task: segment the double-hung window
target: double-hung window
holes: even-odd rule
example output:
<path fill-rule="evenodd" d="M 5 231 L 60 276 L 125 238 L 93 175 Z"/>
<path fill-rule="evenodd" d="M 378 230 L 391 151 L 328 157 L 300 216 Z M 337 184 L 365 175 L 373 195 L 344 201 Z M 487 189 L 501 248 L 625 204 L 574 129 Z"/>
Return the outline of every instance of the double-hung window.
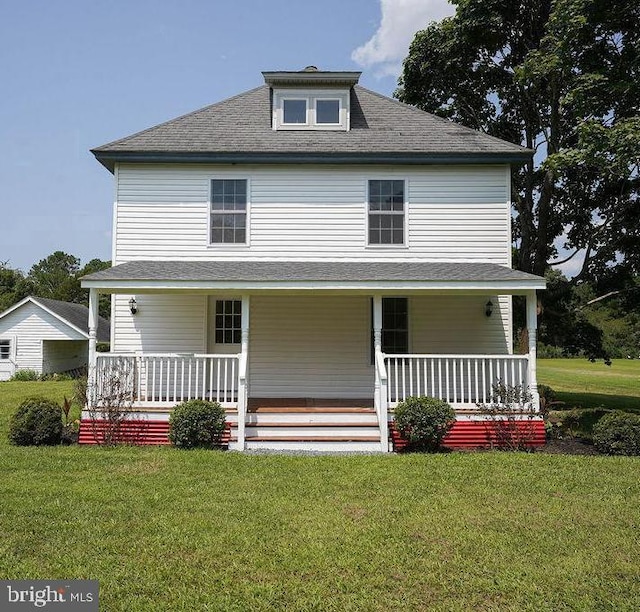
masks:
<path fill-rule="evenodd" d="M 405 185 L 404 180 L 397 180 L 369 180 L 368 185 L 368 245 L 403 245 L 405 241 Z"/>
<path fill-rule="evenodd" d="M 212 179 L 211 184 L 211 231 L 210 240 L 212 244 L 246 244 L 247 228 L 247 179 Z"/>
<path fill-rule="evenodd" d="M 11 355 L 11 341 L 8 339 L 0 339 L 0 360 L 6 360 L 10 359 Z"/>

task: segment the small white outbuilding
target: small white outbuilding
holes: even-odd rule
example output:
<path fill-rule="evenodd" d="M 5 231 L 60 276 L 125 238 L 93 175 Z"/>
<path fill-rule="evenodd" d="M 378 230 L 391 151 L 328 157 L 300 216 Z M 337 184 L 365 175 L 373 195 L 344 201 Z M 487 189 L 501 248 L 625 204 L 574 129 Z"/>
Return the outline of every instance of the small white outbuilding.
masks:
<path fill-rule="evenodd" d="M 82 305 L 55 300 L 29 296 L 0 314 L 0 381 L 7 380 L 18 370 L 29 369 L 44 374 L 73 370 L 88 365 L 88 308 Z M 106 319 L 100 317 L 97 332 L 97 342 L 108 342 L 110 325 Z"/>

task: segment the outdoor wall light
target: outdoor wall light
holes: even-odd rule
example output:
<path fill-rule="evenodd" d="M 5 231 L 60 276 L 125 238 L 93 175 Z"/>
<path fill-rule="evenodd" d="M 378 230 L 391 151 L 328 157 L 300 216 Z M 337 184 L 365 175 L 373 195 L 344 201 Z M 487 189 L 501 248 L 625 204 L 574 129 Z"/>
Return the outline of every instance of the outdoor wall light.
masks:
<path fill-rule="evenodd" d="M 131 314 L 134 315 L 137 313 L 138 309 L 136 300 L 132 297 L 128 302 Z"/>
<path fill-rule="evenodd" d="M 489 300 L 485 305 L 485 313 L 486 317 L 491 317 L 493 310 L 493 304 L 491 300 Z"/>

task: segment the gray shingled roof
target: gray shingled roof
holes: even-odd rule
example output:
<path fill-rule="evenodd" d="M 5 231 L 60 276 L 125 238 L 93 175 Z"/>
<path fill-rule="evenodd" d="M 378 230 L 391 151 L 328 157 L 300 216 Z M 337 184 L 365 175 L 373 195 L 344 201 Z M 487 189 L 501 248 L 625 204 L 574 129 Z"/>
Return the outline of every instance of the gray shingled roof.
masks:
<path fill-rule="evenodd" d="M 245 261 L 133 261 L 85 276 L 82 280 L 91 281 L 131 281 L 260 282 L 283 281 L 303 282 L 314 281 L 352 281 L 356 282 L 379 281 L 463 281 L 498 282 L 523 281 L 538 284 L 545 281 L 540 277 L 490 263 L 411 262 L 407 263 L 389 262 L 316 262 L 270 261 L 249 262 Z"/>
<path fill-rule="evenodd" d="M 309 162 L 434 163 L 443 162 L 503 163 L 527 160 L 533 152 L 519 146 L 453 123 L 356 85 L 351 90 L 351 131 L 273 131 L 271 124 L 270 86 L 264 85 L 165 123 L 92 150 L 95 156 L 111 170 L 115 161 L 161 161 L 228 162 L 232 161 L 305 163 Z"/>
<path fill-rule="evenodd" d="M 88 334 L 88 320 L 89 310 L 86 306 L 57 300 L 32 296 L 31 300 L 38 304 L 47 308 L 64 320 Z M 110 324 L 108 320 L 99 316 L 97 334 L 97 341 L 102 342 L 109 342 L 110 338 Z"/>

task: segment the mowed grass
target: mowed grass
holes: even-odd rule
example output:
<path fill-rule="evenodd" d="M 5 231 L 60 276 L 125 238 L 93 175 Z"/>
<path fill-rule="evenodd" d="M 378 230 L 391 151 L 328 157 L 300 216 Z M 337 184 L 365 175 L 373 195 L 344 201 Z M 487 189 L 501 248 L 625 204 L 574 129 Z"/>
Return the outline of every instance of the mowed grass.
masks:
<path fill-rule="evenodd" d="M 584 408 L 596 408 L 600 407 L 640 412 L 640 360 L 614 360 L 610 367 L 600 361 L 592 363 L 585 359 L 539 359 L 538 364 L 538 377 L 539 383 L 548 385 L 556 391 L 559 400 L 565 402 L 564 406 L 554 407 L 559 409 Z"/>
<path fill-rule="evenodd" d="M 638 458 L 569 456 L 513 453 L 463 453 L 393 456 L 286 456 L 126 447 L 112 449 L 92 447 L 18 448 L 6 444 L 7 415 L 34 386 L 44 394 L 64 395 L 66 383 L 54 383 L 49 394 L 40 383 L 1 383 L 0 388 L 0 534 L 0 578 L 92 578 L 100 580 L 101 609 L 110 611 L 204 610 L 640 610 L 640 486 Z"/>

